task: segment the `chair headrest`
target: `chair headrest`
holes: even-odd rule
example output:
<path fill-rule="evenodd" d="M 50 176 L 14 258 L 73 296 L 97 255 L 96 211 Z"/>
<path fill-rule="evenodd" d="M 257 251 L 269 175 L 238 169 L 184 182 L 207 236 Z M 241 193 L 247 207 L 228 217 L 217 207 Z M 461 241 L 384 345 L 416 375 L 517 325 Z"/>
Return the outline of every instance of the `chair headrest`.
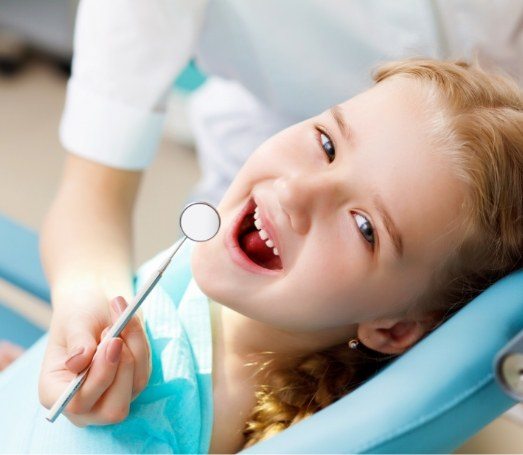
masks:
<path fill-rule="evenodd" d="M 268 440 L 247 449 L 245 453 L 270 453 L 325 452 L 366 453 L 451 452 L 487 424 L 517 403 L 503 393 L 494 378 L 493 358 L 523 327 L 523 269 L 494 284 L 429 335 L 374 377 L 353 392 L 314 415 Z"/>

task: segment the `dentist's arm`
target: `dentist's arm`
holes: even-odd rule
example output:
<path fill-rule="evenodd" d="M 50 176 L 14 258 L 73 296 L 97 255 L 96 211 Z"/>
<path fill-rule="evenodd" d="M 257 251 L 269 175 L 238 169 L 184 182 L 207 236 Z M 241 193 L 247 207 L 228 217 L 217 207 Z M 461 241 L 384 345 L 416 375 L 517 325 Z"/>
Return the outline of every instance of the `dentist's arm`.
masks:
<path fill-rule="evenodd" d="M 49 408 L 75 375 L 89 364 L 102 331 L 118 317 L 118 307 L 108 301 L 120 294 L 128 300 L 132 293 L 131 245 L 132 241 L 132 212 L 142 170 L 152 161 L 160 139 L 167 95 L 174 79 L 191 57 L 205 9 L 206 0 L 179 1 L 175 0 L 82 0 L 79 5 L 75 28 L 74 55 L 60 130 L 61 144 L 69 151 L 62 183 L 43 227 L 41 249 L 46 274 L 50 282 L 54 312 L 51 323 L 49 341 L 40 377 L 39 389 L 41 402 Z M 148 346 L 139 318 L 134 318 L 118 338 L 95 355 L 88 378 L 66 408 L 66 416 L 77 425 L 113 423 L 125 418 L 132 397 L 144 387 L 149 373 Z M 82 349 L 81 353 L 64 363 L 70 355 Z"/>
<path fill-rule="evenodd" d="M 112 324 L 119 314 L 118 306 L 111 305 L 111 300 L 119 295 L 129 299 L 132 295 L 132 215 L 141 173 L 110 168 L 68 153 L 60 187 L 42 228 L 40 245 L 44 269 L 50 284 L 53 309 L 48 345 L 40 376 L 39 390 L 41 403 L 49 409 L 74 376 L 90 363 L 103 330 Z M 66 416 L 77 425 L 116 423 L 125 418 L 132 398 L 145 387 L 150 373 L 148 343 L 140 320 L 136 315 L 118 339 L 97 354 L 87 379 L 80 390 L 66 408 Z M 69 361 L 68 357 L 83 347 L 83 352 Z"/>
<path fill-rule="evenodd" d="M 40 247 L 45 271 L 52 290 L 56 292 L 69 287 L 68 282 L 73 281 L 91 282 L 95 280 L 103 285 L 106 294 L 114 296 L 117 290 L 127 298 L 132 297 L 132 217 L 134 204 L 139 187 L 142 172 L 114 169 L 68 153 L 66 157 L 61 183 L 55 198 L 42 227 Z"/>

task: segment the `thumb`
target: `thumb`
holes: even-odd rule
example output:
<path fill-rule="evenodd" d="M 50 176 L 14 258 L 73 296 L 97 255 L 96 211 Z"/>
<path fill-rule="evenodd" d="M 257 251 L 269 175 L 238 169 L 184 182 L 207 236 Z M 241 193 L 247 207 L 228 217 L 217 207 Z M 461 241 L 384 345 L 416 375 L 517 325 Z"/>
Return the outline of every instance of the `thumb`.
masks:
<path fill-rule="evenodd" d="M 66 366 L 71 372 L 78 373 L 84 370 L 90 363 L 97 347 L 97 342 L 94 334 L 89 332 L 88 328 L 77 328 L 68 335 L 67 340 L 67 359 L 64 361 Z"/>

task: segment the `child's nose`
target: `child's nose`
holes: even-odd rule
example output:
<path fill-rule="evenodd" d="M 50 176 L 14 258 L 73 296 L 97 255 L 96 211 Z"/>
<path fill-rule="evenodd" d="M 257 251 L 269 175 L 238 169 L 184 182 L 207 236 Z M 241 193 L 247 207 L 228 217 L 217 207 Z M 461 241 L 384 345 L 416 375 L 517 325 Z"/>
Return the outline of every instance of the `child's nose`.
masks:
<path fill-rule="evenodd" d="M 343 197 L 344 191 L 341 183 L 331 176 L 315 174 L 296 173 L 291 175 L 279 178 L 274 181 L 274 186 L 280 205 L 289 217 L 293 229 L 300 234 L 306 234 L 309 229 L 314 216 L 321 216 L 326 214 L 339 204 Z"/>

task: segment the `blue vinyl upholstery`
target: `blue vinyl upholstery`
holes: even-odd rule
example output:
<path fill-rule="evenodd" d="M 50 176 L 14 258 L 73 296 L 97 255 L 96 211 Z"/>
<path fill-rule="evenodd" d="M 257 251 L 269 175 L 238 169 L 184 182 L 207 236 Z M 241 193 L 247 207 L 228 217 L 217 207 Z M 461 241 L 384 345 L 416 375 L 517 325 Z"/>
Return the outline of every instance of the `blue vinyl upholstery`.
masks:
<path fill-rule="evenodd" d="M 34 295 L 44 301 L 49 302 L 49 290 L 40 262 L 38 247 L 38 237 L 33 231 L 4 217 L 0 216 L 0 278 Z M 30 346 L 43 334 L 43 330 L 33 324 L 17 312 L 8 307 L 0 299 L 0 339 L 5 339 L 20 345 L 26 348 Z"/>
<path fill-rule="evenodd" d="M 447 453 L 453 451 L 482 428 L 516 403 L 504 395 L 494 379 L 493 360 L 497 352 L 523 328 L 523 269 L 494 284 L 444 324 L 373 378 L 352 393 L 307 419 L 279 434 L 248 449 L 244 453 L 340 453 Z"/>
<path fill-rule="evenodd" d="M 5 280 L 45 301 L 49 302 L 50 298 L 48 285 L 40 262 L 40 257 L 38 247 L 38 237 L 35 232 L 20 224 L 14 222 L 7 218 L 0 215 L 0 278 Z"/>
<path fill-rule="evenodd" d="M 5 306 L 3 302 L 0 299 L 0 340 L 7 340 L 23 347 L 28 348 L 43 335 L 44 331 L 30 322 L 17 312 Z"/>

